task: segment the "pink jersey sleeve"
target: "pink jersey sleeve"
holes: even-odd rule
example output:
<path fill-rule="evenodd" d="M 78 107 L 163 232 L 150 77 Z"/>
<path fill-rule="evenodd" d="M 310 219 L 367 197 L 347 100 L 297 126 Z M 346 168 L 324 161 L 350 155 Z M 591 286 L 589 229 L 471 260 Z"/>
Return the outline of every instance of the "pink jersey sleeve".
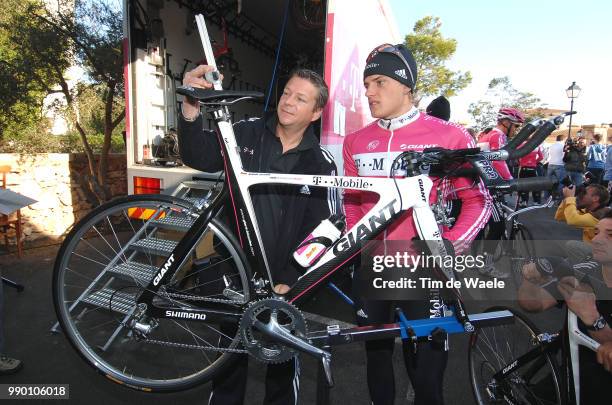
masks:
<path fill-rule="evenodd" d="M 361 192 L 357 190 L 344 189 L 343 193 L 343 202 L 347 225 L 346 229 L 350 229 L 360 220 L 363 215 L 361 208 Z M 355 165 L 352 154 L 352 144 L 353 136 L 350 135 L 345 138 L 343 145 L 343 158 L 344 176 L 358 177 L 358 171 Z"/>
<path fill-rule="evenodd" d="M 491 150 L 496 150 L 501 148 L 506 145 L 507 141 L 506 135 L 505 135 L 496 131 L 491 137 L 489 142 Z M 512 179 L 512 175 L 505 161 L 493 161 L 492 164 L 493 166 L 503 179 L 507 180 Z"/>
<path fill-rule="evenodd" d="M 452 178 L 450 186 L 452 190 L 456 190 L 456 197 L 462 201 L 461 210 L 459 215 L 453 227 L 443 233 L 444 237 L 452 242 L 455 249 L 456 254 L 460 254 L 466 251 L 479 232 L 486 224 L 491 214 L 492 204 L 492 200 L 489 194 L 481 180 L 475 182 L 471 179 L 465 178 Z M 454 149 L 474 147 L 474 142 L 467 133 L 462 138 L 458 138 Z"/>

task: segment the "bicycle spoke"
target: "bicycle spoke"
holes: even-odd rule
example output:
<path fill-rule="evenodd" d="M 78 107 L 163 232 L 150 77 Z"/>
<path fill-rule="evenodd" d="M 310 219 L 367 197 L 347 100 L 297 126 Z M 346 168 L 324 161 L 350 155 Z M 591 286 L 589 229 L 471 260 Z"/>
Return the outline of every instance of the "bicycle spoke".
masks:
<path fill-rule="evenodd" d="M 223 295 L 226 285 L 224 280 L 231 280 L 232 288 L 244 296 L 245 303 L 249 301 L 249 280 L 238 244 L 219 221 L 213 220 L 213 225 L 202 232 L 212 232 L 214 255 L 219 256 L 202 268 L 188 269 L 180 266 L 170 277 L 171 283 L 163 282 L 152 291 L 145 289 L 159 266 L 168 257 L 162 250 L 131 248 L 129 244 L 153 237 L 167 241 L 178 241 L 186 234 L 187 228 L 179 228 L 170 221 L 152 222 L 163 217 L 177 215 L 182 218 L 187 209 L 167 202 L 164 196 L 129 196 L 105 204 L 97 208 L 97 212 L 76 225 L 64 242 L 63 255 L 57 259 L 54 274 L 54 297 L 58 305 L 58 317 L 62 329 L 72 344 L 91 365 L 112 378 L 132 386 L 165 390 L 165 388 L 191 386 L 210 377 L 230 357 L 217 355 L 221 353 L 243 353 L 244 349 L 237 349 L 239 338 L 236 331 L 231 333 L 213 319 L 193 320 L 151 317 L 150 308 L 185 310 L 198 307 L 194 301 L 232 302 Z M 139 208 L 155 213 L 147 220 L 130 218 L 130 208 Z M 135 305 L 143 292 L 152 293 L 153 301 Z M 193 240 L 203 240 L 201 234 Z"/>

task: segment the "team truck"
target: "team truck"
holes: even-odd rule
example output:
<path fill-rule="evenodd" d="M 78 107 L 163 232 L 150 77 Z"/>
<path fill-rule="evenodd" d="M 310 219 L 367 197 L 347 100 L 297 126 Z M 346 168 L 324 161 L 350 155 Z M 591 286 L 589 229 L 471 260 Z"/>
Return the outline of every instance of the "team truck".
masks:
<path fill-rule="evenodd" d="M 130 194 L 151 193 L 173 194 L 192 188 L 209 189 L 223 177 L 220 173 L 203 173 L 181 164 L 175 131 L 182 100 L 175 92 L 185 73 L 206 61 L 195 21 L 195 14 L 203 14 L 213 43 L 215 58 L 224 77 L 223 87 L 227 89 L 260 91 L 265 94 L 265 99 L 242 103 L 234 109 L 234 122 L 260 116 L 266 111 L 273 111 L 290 71 L 299 66 L 322 73 L 330 89 L 330 97 L 317 129 L 321 142 L 335 156 L 337 167 L 342 168 L 341 149 L 344 135 L 356 130 L 371 120 L 362 84 L 362 74 L 367 55 L 376 45 L 386 42 L 396 43 L 400 40 L 392 12 L 386 0 L 163 0 L 124 0 L 124 61 L 128 190 Z M 205 126 L 211 128 L 211 120 L 205 121 Z"/>

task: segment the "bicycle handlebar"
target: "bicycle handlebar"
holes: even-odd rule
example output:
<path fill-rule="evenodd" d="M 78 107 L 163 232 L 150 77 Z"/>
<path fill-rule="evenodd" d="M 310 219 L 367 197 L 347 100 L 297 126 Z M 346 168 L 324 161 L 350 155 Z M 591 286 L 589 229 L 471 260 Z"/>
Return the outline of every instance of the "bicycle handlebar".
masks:
<path fill-rule="evenodd" d="M 576 111 L 569 111 L 571 112 L 566 112 L 545 121 L 525 143 L 520 149 L 511 149 L 506 146 L 504 149 L 508 152 L 508 159 L 517 159 L 523 157 L 532 151 L 548 137 L 556 128 L 559 125 L 564 121 L 565 117 L 576 113 Z"/>
<path fill-rule="evenodd" d="M 490 189 L 495 190 L 512 192 L 516 191 L 520 192 L 541 191 L 551 190 L 555 184 L 549 178 L 541 177 L 532 177 L 530 178 L 524 178 L 512 179 L 505 182 L 499 185 L 491 186 Z"/>
<path fill-rule="evenodd" d="M 543 191 L 551 190 L 554 187 L 555 183 L 548 178 L 542 177 L 534 177 L 530 178 L 524 178 L 512 179 L 487 186 L 490 190 L 497 191 L 508 192 L 508 193 L 516 191 L 520 192 Z M 461 168 L 452 173 L 452 177 L 467 177 L 476 179 L 480 177 L 480 174 L 478 170 L 474 168 Z"/>
<path fill-rule="evenodd" d="M 515 136 L 511 138 L 508 142 L 502 149 L 509 150 L 513 150 L 534 133 L 534 131 L 544 123 L 544 120 L 540 119 L 536 119 L 526 124 Z"/>

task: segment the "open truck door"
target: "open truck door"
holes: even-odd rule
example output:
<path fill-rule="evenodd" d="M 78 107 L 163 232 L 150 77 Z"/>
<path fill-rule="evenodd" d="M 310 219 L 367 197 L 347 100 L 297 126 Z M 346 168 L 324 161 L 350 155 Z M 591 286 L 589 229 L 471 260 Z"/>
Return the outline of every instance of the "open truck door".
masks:
<path fill-rule="evenodd" d="M 305 67 L 323 74 L 330 88 L 330 98 L 322 116 L 320 128 L 321 143 L 333 153 L 338 167 L 342 167 L 341 150 L 344 135 L 356 130 L 371 120 L 363 89 L 362 74 L 366 56 L 373 47 L 384 42 L 398 42 L 399 38 L 392 14 L 386 0 L 307 0 L 303 1 L 281 0 L 226 0 L 204 1 L 160 0 L 124 0 L 124 59 L 128 187 L 129 193 L 172 193 L 185 181 L 208 188 L 220 178 L 220 174 L 203 173 L 181 165 L 176 137 L 176 129 L 182 98 L 175 93 L 176 86 L 181 84 L 184 73 L 205 61 L 194 17 L 198 13 L 204 14 L 213 42 L 215 57 L 224 77 L 223 88 L 260 91 L 266 93 L 266 99 L 242 103 L 233 110 L 235 122 L 253 117 L 261 117 L 266 112 L 273 113 L 290 71 L 297 67 Z M 204 119 L 205 127 L 211 127 L 211 121 Z"/>

